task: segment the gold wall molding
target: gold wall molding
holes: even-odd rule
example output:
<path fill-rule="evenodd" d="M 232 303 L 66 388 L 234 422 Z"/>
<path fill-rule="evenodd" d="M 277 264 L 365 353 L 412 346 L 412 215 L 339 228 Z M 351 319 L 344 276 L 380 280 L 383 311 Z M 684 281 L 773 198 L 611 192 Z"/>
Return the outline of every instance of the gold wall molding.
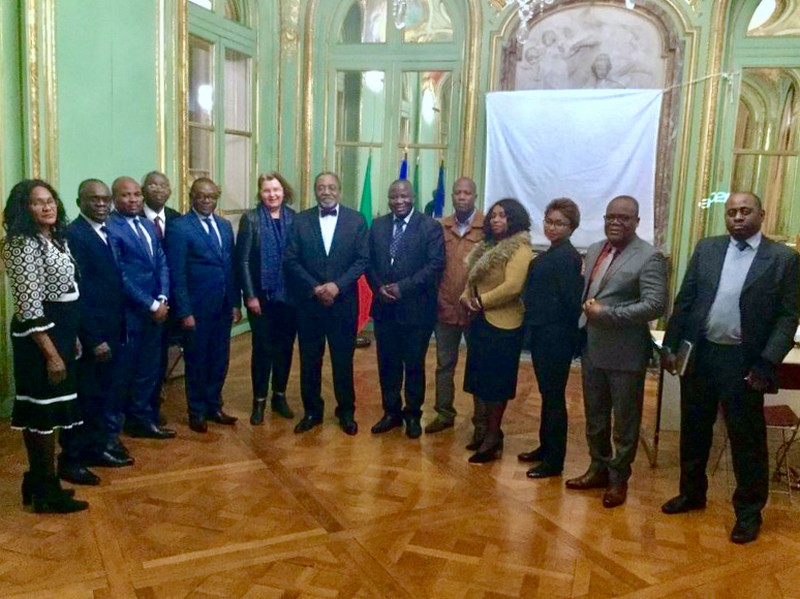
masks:
<path fill-rule="evenodd" d="M 305 75 L 305 83 L 302 114 L 303 122 L 303 137 L 301 173 L 301 189 L 305 191 L 301 195 L 301 209 L 309 207 L 311 194 L 311 171 L 313 134 L 314 130 L 313 123 L 314 104 L 313 100 L 315 81 L 313 62 L 314 58 L 315 20 L 314 16 L 317 10 L 318 0 L 310 0 L 306 9 L 305 22 L 305 48 L 303 60 L 303 71 Z"/>
<path fill-rule="evenodd" d="M 478 91 L 480 79 L 480 59 L 483 41 L 483 14 L 480 0 L 469 0 L 467 8 L 467 17 L 468 23 L 467 34 L 464 39 L 466 60 L 463 70 L 466 80 L 466 88 L 464 102 L 464 134 L 462 150 L 461 176 L 474 177 L 475 157 L 475 148 L 477 141 L 477 121 L 479 105 L 478 96 Z"/>
<path fill-rule="evenodd" d="M 281 0 L 280 12 L 281 16 L 280 23 L 280 33 L 282 54 L 291 61 L 296 57 L 299 41 L 300 0 Z"/>
<path fill-rule="evenodd" d="M 189 145 L 188 134 L 188 93 L 189 85 L 188 80 L 189 72 L 188 61 L 189 43 L 188 2 L 182 0 L 177 3 L 175 19 L 176 27 L 177 82 L 177 108 L 178 116 L 176 145 L 178 149 L 178 174 L 175 188 L 179 198 L 179 210 L 183 213 L 187 212 L 189 208 L 188 191 L 189 187 L 188 176 Z"/>
<path fill-rule="evenodd" d="M 24 93 L 27 97 L 30 108 L 26 125 L 26 140 L 28 159 L 26 163 L 26 174 L 36 178 L 45 178 L 57 188 L 59 179 L 58 166 L 58 107 L 55 41 L 55 0 L 28 0 L 25 4 L 24 20 L 26 59 L 24 83 Z"/>
<path fill-rule="evenodd" d="M 167 110 L 166 105 L 166 54 L 167 50 L 166 43 L 166 0 L 155 0 L 156 10 L 156 20 L 155 77 L 156 113 L 157 165 L 162 172 L 168 173 L 166 153 L 167 140 L 166 135 Z"/>

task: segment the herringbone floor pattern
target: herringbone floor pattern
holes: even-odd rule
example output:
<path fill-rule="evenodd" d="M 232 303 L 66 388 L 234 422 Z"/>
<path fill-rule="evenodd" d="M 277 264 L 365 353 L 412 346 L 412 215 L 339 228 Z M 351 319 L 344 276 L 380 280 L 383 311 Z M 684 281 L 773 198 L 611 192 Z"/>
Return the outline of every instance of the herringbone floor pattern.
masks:
<path fill-rule="evenodd" d="M 539 399 L 530 363 L 522 363 L 518 397 L 506 417 L 506 453 L 502 460 L 486 466 L 468 465 L 464 446 L 470 435 L 471 398 L 458 391 L 456 428 L 411 441 L 399 429 L 375 438 L 368 429 L 381 415 L 374 347 L 356 352 L 359 436 L 347 437 L 336 426 L 329 373 L 325 373 L 324 394 L 328 401 L 325 425 L 303 435 L 292 434 L 293 422 L 270 416 L 263 427 L 249 426 L 249 336 L 234 339 L 233 358 L 225 394 L 227 411 L 241 418 L 236 428 L 211 424 L 208 435 L 193 434 L 187 427 L 181 379 L 169 382 L 166 414 L 180 436 L 172 442 L 125 439 L 137 461 L 135 467 L 117 470 L 97 469 L 103 480 L 101 487 L 77 489 L 91 504 L 89 511 L 67 516 L 33 515 L 20 507 L 19 482 L 26 465 L 20 435 L 2 423 L 0 435 L 0 597 L 118 598 L 435 598 L 474 599 L 584 597 L 800 597 L 800 510 L 783 495 L 772 495 L 760 541 L 742 548 L 727 541 L 733 520 L 728 469 L 723 466 L 712 478 L 709 508 L 684 516 L 664 517 L 658 507 L 677 489 L 677 439 L 675 433 L 662 433 L 659 467 L 651 469 L 642 450 L 637 461 L 627 504 L 611 511 L 601 507 L 599 491 L 567 492 L 561 478 L 530 482 L 515 455 L 536 445 Z M 581 475 L 587 464 L 578 369 L 569 385 L 570 435 L 566 476 Z M 301 415 L 296 367 L 289 388 L 290 403 Z M 428 406 L 433 403 L 434 351 L 429 352 Z M 653 421 L 654 385 L 649 384 L 647 422 Z"/>

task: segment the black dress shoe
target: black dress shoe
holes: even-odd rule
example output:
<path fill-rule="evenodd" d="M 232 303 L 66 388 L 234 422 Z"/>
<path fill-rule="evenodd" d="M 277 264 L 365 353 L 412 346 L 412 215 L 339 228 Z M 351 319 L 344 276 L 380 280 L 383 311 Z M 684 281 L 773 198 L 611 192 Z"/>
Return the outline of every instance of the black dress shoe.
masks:
<path fill-rule="evenodd" d="M 672 515 L 679 514 L 695 510 L 700 510 L 706 508 L 706 499 L 694 499 L 684 495 L 678 495 L 662 505 L 661 509 L 664 514 Z"/>
<path fill-rule="evenodd" d="M 422 430 L 420 418 L 416 417 L 409 417 L 406 421 L 406 436 L 411 439 L 419 438 L 422 434 Z"/>
<path fill-rule="evenodd" d="M 468 459 L 468 463 L 487 463 L 499 459 L 502 453 L 503 445 L 502 439 L 484 451 L 478 451 Z"/>
<path fill-rule="evenodd" d="M 214 422 L 218 424 L 225 425 L 234 425 L 238 420 L 238 418 L 227 414 L 221 410 L 206 415 L 206 420 Z"/>
<path fill-rule="evenodd" d="M 398 427 L 402 426 L 403 420 L 400 416 L 385 414 L 371 429 L 371 434 L 381 434 Z"/>
<path fill-rule="evenodd" d="M 87 460 L 87 465 L 94 467 L 103 467 L 114 468 L 130 466 L 134 464 L 134 459 L 129 456 L 122 457 L 107 450 Z"/>
<path fill-rule="evenodd" d="M 322 422 L 322 418 L 306 416 L 298 422 L 294 429 L 294 433 L 303 433 L 308 431 L 321 424 Z"/>
<path fill-rule="evenodd" d="M 284 393 L 273 393 L 271 400 L 271 411 L 286 419 L 293 419 L 295 415 L 288 404 Z"/>
<path fill-rule="evenodd" d="M 176 431 L 165 428 L 161 428 L 154 424 L 150 424 L 148 425 L 135 425 L 126 427 L 125 432 L 130 436 L 136 438 L 142 438 L 159 439 L 159 440 L 175 438 L 176 436 Z"/>
<path fill-rule="evenodd" d="M 479 439 L 473 439 L 473 441 L 466 445 L 465 448 L 466 449 L 470 451 L 477 451 L 483 443 L 483 439 Z"/>
<path fill-rule="evenodd" d="M 627 496 L 628 485 L 626 481 L 619 483 L 610 483 L 607 488 L 603 496 L 602 503 L 605 508 L 613 508 L 621 505 L 625 503 Z"/>
<path fill-rule="evenodd" d="M 130 458 L 131 456 L 128 450 L 119 439 L 115 439 L 107 443 L 104 451 L 109 453 L 121 459 L 126 458 Z"/>
<path fill-rule="evenodd" d="M 189 428 L 193 431 L 199 433 L 206 433 L 208 429 L 207 423 L 205 419 L 197 417 L 189 417 Z"/>
<path fill-rule="evenodd" d="M 558 476 L 562 473 L 562 469 L 542 463 L 529 469 L 526 473 L 527 478 L 538 479 Z"/>
<path fill-rule="evenodd" d="M 250 424 L 255 426 L 263 424 L 265 408 L 267 403 L 266 398 L 254 398 L 253 403 L 252 410 L 250 418 Z"/>
<path fill-rule="evenodd" d="M 738 544 L 744 544 L 752 542 L 756 540 L 760 531 L 760 522 L 745 522 L 741 520 L 737 520 L 730 537 L 731 542 Z"/>
<path fill-rule="evenodd" d="M 544 455 L 542 451 L 541 446 L 529 452 L 525 452 L 518 454 L 518 461 L 523 462 L 529 463 L 540 462 L 544 459 Z"/>
<path fill-rule="evenodd" d="M 73 484 L 80 485 L 96 486 L 100 484 L 100 478 L 87 468 L 79 465 L 75 465 L 73 466 L 59 466 L 58 471 L 58 477 Z"/>
<path fill-rule="evenodd" d="M 350 418 L 340 418 L 340 428 L 348 435 L 353 436 L 358 433 L 358 426 L 354 419 Z"/>
<path fill-rule="evenodd" d="M 594 472 L 590 470 L 583 475 L 566 481 L 566 487 L 575 490 L 584 490 L 600 488 L 606 488 L 608 485 L 608 472 L 605 470 Z"/>

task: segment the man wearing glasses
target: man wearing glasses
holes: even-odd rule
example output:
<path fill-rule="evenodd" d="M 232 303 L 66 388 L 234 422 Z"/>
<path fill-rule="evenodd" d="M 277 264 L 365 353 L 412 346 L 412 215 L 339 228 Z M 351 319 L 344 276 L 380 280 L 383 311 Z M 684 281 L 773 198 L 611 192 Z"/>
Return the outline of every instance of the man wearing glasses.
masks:
<path fill-rule="evenodd" d="M 609 203 L 604 217 L 606 240 L 593 244 L 588 250 L 586 258 L 586 279 L 583 296 L 583 312 L 578 323 L 585 335 L 581 360 L 587 436 L 591 459 L 590 465 L 585 475 L 566 481 L 567 488 L 579 490 L 604 488 L 603 507 L 612 508 L 625 503 L 632 462 L 636 454 L 641 420 L 645 373 L 652 350 L 648 323 L 663 314 L 667 298 L 666 263 L 663 255 L 635 234 L 640 219 L 638 202 L 630 196 L 618 196 Z M 614 442 L 612 447 L 612 412 Z"/>

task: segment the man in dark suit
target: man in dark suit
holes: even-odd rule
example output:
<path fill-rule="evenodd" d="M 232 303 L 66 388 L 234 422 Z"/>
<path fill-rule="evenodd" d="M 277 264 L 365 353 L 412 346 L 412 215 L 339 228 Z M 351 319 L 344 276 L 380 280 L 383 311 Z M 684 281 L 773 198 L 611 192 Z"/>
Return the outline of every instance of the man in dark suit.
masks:
<path fill-rule="evenodd" d="M 444 240 L 442 228 L 436 220 L 413 209 L 415 196 L 412 186 L 407 180 L 397 180 L 389 187 L 388 198 L 391 213 L 374 220 L 369 239 L 370 262 L 368 278 L 374 294 L 372 308 L 384 415 L 372 428 L 372 434 L 380 434 L 402 425 L 405 419 L 407 437 L 418 438 L 422 431 L 420 422 L 425 392 L 425 357 L 437 315 L 437 291 L 440 278 L 445 266 Z M 405 409 L 402 404 L 401 392 L 405 375 Z"/>
<path fill-rule="evenodd" d="M 101 480 L 85 466 L 116 467 L 131 465 L 134 461 L 119 440 L 117 414 L 120 410 L 114 397 L 114 370 L 119 361 L 119 351 L 124 339 L 124 294 L 121 276 L 108 241 L 105 224 L 111 208 L 111 192 L 101 180 L 89 179 L 79 185 L 77 203 L 82 214 L 67 227 L 67 236 L 70 250 L 80 273 L 81 309 L 82 313 L 80 335 L 83 353 L 78 363 L 78 400 L 83 420 L 83 426 L 64 429 L 59 438 L 64 450 L 59 457 L 59 475 L 63 479 L 76 484 L 98 484 Z"/>
<path fill-rule="evenodd" d="M 726 203 L 725 221 L 729 235 L 707 238 L 699 242 L 692 257 L 668 324 L 664 341 L 664 367 L 674 374 L 677 370 L 676 354 L 684 341 L 693 344 L 687 371 L 681 380 L 680 494 L 661 506 L 664 513 L 675 514 L 705 508 L 707 485 L 706 469 L 718 405 L 722 406 L 729 437 L 737 486 L 732 498 L 737 520 L 731 535 L 733 543 L 746 543 L 757 539 L 762 519 L 760 514 L 768 498 L 768 452 L 763 408 L 765 392 L 777 391 L 779 366 L 793 345 L 793 337 L 798 324 L 799 257 L 796 252 L 763 236 L 760 231 L 764 215 L 760 199 L 752 193 L 731 193 Z"/>
<path fill-rule="evenodd" d="M 365 219 L 361 214 L 340 204 L 341 186 L 338 176 L 324 171 L 316 177 L 314 187 L 318 206 L 295 215 L 290 241 L 284 257 L 284 267 L 289 285 L 297 302 L 297 320 L 301 370 L 301 392 L 305 415 L 295 428 L 296 433 L 307 432 L 322 422 L 324 406 L 321 396 L 321 370 L 326 338 L 329 344 L 335 396 L 337 403 L 336 413 L 342 430 L 349 435 L 355 435 L 359 429 L 354 418 L 355 400 L 353 373 L 353 359 L 357 329 L 358 296 L 356 282 L 366 268 L 368 261 L 367 235 L 368 231 Z"/>
<path fill-rule="evenodd" d="M 665 309 L 667 297 L 666 263 L 663 255 L 636 235 L 639 218 L 638 202 L 630 196 L 618 196 L 608 204 L 604 218 L 606 239 L 589 247 L 586 257 L 586 281 L 583 294 L 583 313 L 578 324 L 584 329 L 586 338 L 581 359 L 587 438 L 592 463 L 584 475 L 567 481 L 566 486 L 571 489 L 605 488 L 603 507 L 612 508 L 625 503 L 632 464 L 636 454 L 640 430 L 646 368 L 652 353 L 652 342 L 648 323 L 658 318 Z M 612 443 L 612 413 L 613 417 L 613 448 Z"/>
<path fill-rule="evenodd" d="M 154 225 L 157 236 L 162 243 L 165 253 L 168 247 L 167 233 L 171 230 L 172 221 L 181 216 L 181 213 L 165 205 L 171 196 L 171 187 L 169 179 L 162 173 L 158 171 L 150 171 L 144 178 L 142 183 L 143 203 L 142 214 Z M 159 422 L 165 421 L 159 410 L 164 399 L 162 389 L 167 373 L 169 348 L 171 344 L 177 344 L 180 336 L 179 328 L 171 313 L 162 328 L 161 349 L 161 359 L 158 380 L 151 399 L 152 407 L 159 412 Z"/>
<path fill-rule="evenodd" d="M 116 378 L 117 386 L 127 413 L 125 429 L 130 436 L 163 439 L 175 437 L 175 431 L 158 427 L 158 414 L 151 402 L 153 391 L 158 381 L 162 327 L 168 313 L 169 273 L 165 255 L 154 226 L 142 216 L 142 193 L 140 184 L 130 177 L 119 177 L 112 185 L 112 195 L 116 211 L 112 213 L 107 222 L 110 242 L 120 268 L 125 296 L 125 314 L 126 342 L 121 351 L 120 364 Z"/>
<path fill-rule="evenodd" d="M 171 282 L 172 311 L 184 333 L 185 381 L 190 427 L 194 432 L 203 433 L 207 432 L 207 420 L 226 425 L 233 425 L 237 419 L 224 413 L 221 395 L 228 367 L 232 323 L 240 321 L 239 298 L 233 268 L 234 237 L 231 223 L 214 213 L 220 193 L 216 184 L 208 178 L 198 178 L 192 185 L 190 192 L 192 209 L 188 214 L 172 221 L 167 252 Z"/>

